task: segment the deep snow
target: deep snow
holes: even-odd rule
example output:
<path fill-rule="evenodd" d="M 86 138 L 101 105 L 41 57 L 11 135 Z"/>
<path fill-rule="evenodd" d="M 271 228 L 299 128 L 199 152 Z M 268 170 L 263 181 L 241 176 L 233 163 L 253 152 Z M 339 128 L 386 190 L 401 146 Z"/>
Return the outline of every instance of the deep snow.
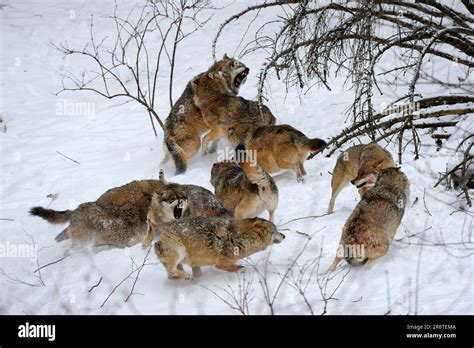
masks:
<path fill-rule="evenodd" d="M 8 131 L 0 133 L 1 163 L 0 245 L 11 252 L 0 260 L 0 314 L 54 314 L 63 313 L 86 314 L 238 314 L 205 288 L 209 288 L 226 297 L 221 289 L 230 286 L 237 291 L 244 274 L 232 274 L 206 267 L 201 278 L 191 281 L 170 281 L 153 253 L 149 255 L 130 300 L 123 302 L 131 290 L 136 273 L 122 283 L 104 305 L 100 306 L 114 288 L 143 262 L 146 252 L 140 245 L 124 249 L 78 252 L 41 270 L 42 282 L 33 272 L 37 267 L 62 258 L 69 247 L 69 242 L 56 243 L 53 238 L 64 228 L 27 215 L 30 207 L 40 205 L 60 210 L 74 208 L 80 203 L 94 200 L 106 190 L 136 179 L 157 178 L 162 157 L 162 134 L 154 138 L 146 110 L 132 103 L 119 106 L 93 94 L 78 92 L 53 96 L 61 88 L 59 71 L 78 66 L 64 60 L 51 44 L 67 40 L 70 45 L 81 47 L 88 40 L 90 14 L 95 13 L 95 29 L 100 37 L 107 35 L 108 24 L 100 15 L 109 15 L 114 2 L 58 1 L 2 1 L 1 18 L 1 76 L 0 111 Z M 451 153 L 431 147 L 423 147 L 423 159 L 413 162 L 410 154 L 405 154 L 403 168 L 411 183 L 410 203 L 389 253 L 371 268 L 351 269 L 328 306 L 328 314 L 418 314 L 474 314 L 472 236 L 474 211 L 460 212 L 457 192 L 432 187 Z M 275 176 L 280 192 L 280 202 L 275 221 L 284 231 L 287 240 L 271 249 L 270 261 L 274 266 L 268 276 L 274 292 L 281 275 L 307 242 L 305 234 L 313 236 L 300 259 L 301 263 L 318 257 L 322 246 L 321 271 L 329 266 L 337 246 L 343 225 L 358 201 L 357 192 L 351 187 L 344 188 L 338 198 L 334 215 L 324 216 L 330 196 L 330 175 L 337 156 L 329 158 L 319 155 L 306 163 L 306 183 L 298 185 L 292 173 L 285 172 Z M 351 102 L 352 92 L 343 87 L 343 77 L 332 81 L 332 91 L 314 88 L 300 98 L 294 88 L 286 92 L 283 83 L 272 77 L 268 105 L 279 122 L 291 124 L 309 136 L 328 139 L 347 125 L 344 112 Z M 173 94 L 176 101 L 188 80 L 211 65 L 211 42 L 220 22 L 251 3 L 246 1 L 219 2 L 219 10 L 205 27 L 188 38 L 178 50 Z M 163 166 L 169 181 L 196 184 L 211 189 L 210 169 L 217 155 L 194 157 L 185 175 L 173 177 L 174 168 L 171 162 Z M 276 314 L 305 314 L 310 312 L 303 300 L 289 284 L 283 284 L 274 305 Z M 218 43 L 218 54 L 238 55 L 239 41 L 253 15 L 248 15 L 227 29 Z M 241 59 L 252 71 L 240 94 L 253 100 L 257 90 L 257 76 L 265 57 L 260 51 Z M 245 271 L 245 279 L 254 278 L 250 314 L 269 314 L 255 272 L 249 266 Z M 321 313 L 323 304 L 314 275 L 306 294 L 316 314 Z M 92 108 L 89 115 L 60 115 L 59 108 L 74 101 Z M 164 118 L 169 110 L 165 74 L 159 96 L 158 113 Z M 38 249 L 37 258 L 15 257 L 15 250 L 34 241 Z M 348 268 L 346 263 L 328 286 L 329 294 Z M 268 251 L 250 257 L 261 270 Z M 261 11 L 259 23 L 274 18 L 274 10 Z M 419 246 L 441 242 L 452 243 L 445 246 Z M 58 151 L 76 160 L 78 164 L 58 155 Z M 322 216 L 291 222 L 287 221 L 308 216 Z M 45 196 L 56 193 L 58 197 L 53 202 Z M 220 141 L 219 149 L 224 149 L 226 141 Z M 426 95 L 437 94 L 427 87 Z M 89 291 L 102 278 L 101 284 Z M 386 100 L 380 96 L 380 106 Z M 397 149 L 389 148 L 395 156 Z"/>

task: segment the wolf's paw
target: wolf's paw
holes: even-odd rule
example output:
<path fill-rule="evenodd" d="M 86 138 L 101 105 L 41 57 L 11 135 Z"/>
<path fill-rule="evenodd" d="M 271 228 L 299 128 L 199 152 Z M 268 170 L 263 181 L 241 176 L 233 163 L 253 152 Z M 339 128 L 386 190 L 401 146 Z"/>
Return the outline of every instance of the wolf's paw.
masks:
<path fill-rule="evenodd" d="M 193 275 L 189 273 L 185 272 L 183 272 L 182 278 L 186 280 L 193 280 Z"/>
<path fill-rule="evenodd" d="M 183 271 L 180 271 L 176 272 L 172 272 L 168 273 L 168 279 L 174 280 L 178 279 L 193 280 L 193 275 L 189 273 Z"/>
<path fill-rule="evenodd" d="M 305 183 L 305 181 L 304 177 L 300 176 L 297 177 L 297 182 L 300 183 Z"/>

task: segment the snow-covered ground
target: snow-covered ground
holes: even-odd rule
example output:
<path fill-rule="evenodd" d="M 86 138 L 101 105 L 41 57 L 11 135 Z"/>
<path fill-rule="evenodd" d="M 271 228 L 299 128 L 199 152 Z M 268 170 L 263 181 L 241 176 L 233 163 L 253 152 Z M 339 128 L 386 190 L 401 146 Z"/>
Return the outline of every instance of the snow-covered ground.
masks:
<path fill-rule="evenodd" d="M 0 254 L 0 314 L 128 314 L 238 314 L 209 290 L 227 299 L 224 289 L 237 291 L 251 279 L 249 313 L 254 314 L 269 314 L 256 272 L 250 267 L 238 275 L 206 267 L 201 278 L 190 281 L 170 281 L 153 253 L 149 255 L 128 301 L 137 272 L 132 272 L 145 261 L 146 251 L 139 245 L 127 249 L 91 250 L 74 253 L 62 259 L 69 248 L 69 242 L 56 243 L 53 238 L 64 228 L 28 215 L 30 207 L 40 205 L 59 210 L 73 209 L 80 203 L 94 200 L 107 189 L 138 179 L 157 178 L 162 157 L 162 133 L 155 139 L 145 109 L 132 103 L 111 107 L 116 104 L 93 94 L 77 92 L 55 96 L 61 85 L 59 72 L 72 67 L 51 44 L 66 41 L 72 46 L 82 47 L 88 39 L 91 13 L 95 16 L 94 31 L 105 37 L 110 28 L 103 16 L 112 14 L 113 1 L 2 1 L 1 15 L 0 113 L 6 126 L 6 132 L 0 132 L 1 155 Z M 453 212 L 459 206 L 457 192 L 432 187 L 449 158 L 448 150 L 436 152 L 435 146 L 423 148 L 423 158 L 415 162 L 408 153 L 402 168 L 411 181 L 411 198 L 390 252 L 371 268 L 352 269 L 339 284 L 349 267 L 346 263 L 326 287 L 328 295 L 339 286 L 327 308 L 327 314 L 459 314 L 474 314 L 472 236 L 474 212 Z M 329 158 L 319 155 L 306 163 L 307 175 L 305 184 L 298 184 L 291 172 L 275 176 L 280 192 L 280 202 L 275 221 L 287 236 L 284 242 L 249 258 L 261 270 L 270 251 L 268 277 L 271 295 L 275 292 L 282 276 L 292 261 L 309 242 L 298 261 L 300 265 L 320 257 L 321 272 L 331 263 L 343 225 L 358 201 L 357 192 L 349 186 L 339 194 L 334 215 L 290 221 L 298 218 L 324 215 L 330 196 L 330 179 L 336 156 Z M 300 98 L 295 90 L 286 91 L 283 83 L 272 77 L 268 104 L 280 123 L 291 124 L 309 136 L 328 139 L 347 125 L 344 112 L 351 102 L 352 92 L 343 88 L 343 77 L 332 81 L 332 91 L 314 88 Z M 212 65 L 211 42 L 221 22 L 250 3 L 246 1 L 220 2 L 212 20 L 186 40 L 178 50 L 173 95 L 176 100 L 189 79 Z M 197 184 L 210 189 L 210 169 L 218 154 L 213 154 L 204 157 L 200 155 L 192 160 L 185 175 L 173 177 L 174 167 L 170 162 L 163 166 L 169 181 Z M 275 314 L 310 314 L 309 308 L 290 282 L 280 286 L 274 306 Z M 249 15 L 225 30 L 218 44 L 218 54 L 238 55 L 240 41 L 254 15 Z M 254 99 L 257 91 L 257 75 L 265 58 L 261 51 L 241 59 L 252 69 L 247 82 L 241 89 L 241 96 Z M 309 283 L 306 296 L 316 315 L 323 311 L 323 303 L 315 273 Z M 163 87 L 157 96 L 159 103 L 158 112 L 164 119 L 169 111 L 167 77 L 163 72 Z M 90 113 L 63 115 L 58 110 L 68 103 L 90 107 Z M 260 23 L 275 16 L 275 10 L 261 11 Z M 59 260 L 37 273 L 35 268 Z M 57 194 L 57 200 L 47 199 L 48 194 Z M 31 254 L 16 255 L 20 249 Z M 58 151 L 78 162 L 65 159 Z M 295 266 L 292 277 L 297 278 L 298 272 Z M 219 149 L 224 149 L 225 142 L 221 141 Z"/>

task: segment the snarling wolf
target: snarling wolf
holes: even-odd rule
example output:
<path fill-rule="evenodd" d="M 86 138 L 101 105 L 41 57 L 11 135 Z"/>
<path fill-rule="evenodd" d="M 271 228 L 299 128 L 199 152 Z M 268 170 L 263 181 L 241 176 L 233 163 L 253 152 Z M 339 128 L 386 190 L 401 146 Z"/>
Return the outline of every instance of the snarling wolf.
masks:
<path fill-rule="evenodd" d="M 389 152 L 375 143 L 366 144 L 356 145 L 343 152 L 338 158 L 332 174 L 332 192 L 328 210 L 329 214 L 333 213 L 335 201 L 337 196 L 344 186 L 350 182 L 358 188 L 361 198 L 366 190 L 374 186 L 377 174 L 381 170 L 397 166 Z"/>
<path fill-rule="evenodd" d="M 234 85 L 240 86 L 246 79 L 249 69 L 242 64 L 237 66 L 236 74 L 233 75 L 224 71 L 206 73 L 193 80 L 191 83 L 195 91 L 194 100 L 196 106 L 200 109 L 204 123 L 211 129 L 203 138 L 203 151 L 207 153 L 210 142 L 214 142 L 221 137 L 227 138 L 227 131 L 230 126 L 236 123 L 247 122 L 257 125 L 271 125 L 275 124 L 276 120 L 269 108 L 254 101 L 248 100 L 238 96 L 233 91 Z"/>
<path fill-rule="evenodd" d="M 260 218 L 233 220 L 219 218 L 191 217 L 160 224 L 157 228 L 159 237 L 155 245 L 155 253 L 166 269 L 170 280 L 179 278 L 190 279 L 200 274 L 200 267 L 214 265 L 219 269 L 231 272 L 236 271 L 243 267 L 235 264 L 238 260 L 265 249 L 273 243 L 280 243 L 285 237 L 282 233 L 278 232 L 275 225 L 271 222 Z M 183 270 L 183 263 L 193 268 L 193 275 Z"/>
<path fill-rule="evenodd" d="M 247 151 L 243 147 L 236 149 L 238 155 L 235 161 L 228 161 L 218 162 L 213 165 L 211 172 L 211 182 L 215 189 L 215 193 L 217 198 L 229 211 L 233 212 L 235 218 L 238 219 L 253 217 L 259 214 L 265 210 L 269 211 L 269 220 L 274 222 L 274 213 L 278 205 L 278 189 L 273 178 L 260 167 L 257 162 L 253 163 L 249 160 L 250 156 L 246 156 Z"/>
<path fill-rule="evenodd" d="M 176 175 L 186 171 L 188 160 L 197 154 L 201 146 L 201 135 L 208 131 L 209 129 L 202 117 L 200 109 L 195 104 L 193 99 L 195 92 L 191 82 L 198 79 L 203 75 L 208 74 L 221 73 L 228 77 L 227 86 L 227 94 L 236 96 L 243 81 L 242 72 L 245 67 L 242 63 L 237 60 L 224 55 L 222 59 L 211 66 L 207 71 L 196 76 L 188 83 L 179 99 L 174 104 L 165 122 L 164 133 L 164 152 L 165 156 L 162 163 L 165 163 L 172 156 L 176 169 Z M 215 150 L 216 143 L 214 143 L 210 150 Z"/>
<path fill-rule="evenodd" d="M 231 219 L 232 215 L 216 198 L 212 192 L 200 186 L 194 185 L 187 185 L 172 183 L 168 183 L 164 177 L 163 171 L 160 172 L 160 180 L 164 183 L 163 187 L 156 191 L 153 195 L 147 215 L 147 222 L 148 226 L 147 233 L 142 245 L 147 248 L 151 243 L 153 239 L 153 232 L 161 222 L 169 222 L 181 218 L 192 216 L 219 217 Z"/>
<path fill-rule="evenodd" d="M 398 168 L 387 168 L 379 172 L 374 187 L 366 191 L 362 198 L 345 224 L 339 246 L 337 255 L 328 271 L 333 271 L 343 258 L 351 265 L 371 265 L 379 258 L 386 254 L 400 224 L 404 213 L 409 194 L 409 183 L 405 174 Z M 355 249 L 360 253 L 354 253 Z"/>
<path fill-rule="evenodd" d="M 326 141 L 317 138 L 311 139 L 306 137 L 303 133 L 289 125 L 276 125 L 260 126 L 250 123 L 237 123 L 228 128 L 228 138 L 231 144 L 237 147 L 240 145 L 245 147 L 248 151 L 256 151 L 258 164 L 268 173 L 274 173 L 283 169 L 289 169 L 295 172 L 298 182 L 303 182 L 305 173 L 304 162 L 310 152 L 314 153 L 319 152 L 326 146 Z"/>

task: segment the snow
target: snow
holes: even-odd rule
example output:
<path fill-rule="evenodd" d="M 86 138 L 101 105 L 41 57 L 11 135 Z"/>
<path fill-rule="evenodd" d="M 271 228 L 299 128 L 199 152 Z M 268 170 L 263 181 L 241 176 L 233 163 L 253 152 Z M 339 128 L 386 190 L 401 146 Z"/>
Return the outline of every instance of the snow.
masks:
<path fill-rule="evenodd" d="M 67 40 L 70 46 L 82 47 L 89 37 L 90 14 L 95 14 L 95 32 L 106 35 L 110 26 L 102 16 L 111 15 L 112 1 L 89 2 L 76 0 L 67 2 L 9 1 L 1 10 L 1 70 L 0 112 L 8 130 L 0 134 L 1 164 L 0 244 L 8 257 L 0 257 L 0 314 L 238 314 L 212 293 L 209 288 L 227 298 L 222 290 L 230 286 L 237 291 L 242 281 L 253 278 L 250 314 L 269 314 L 255 271 L 250 266 L 242 273 L 229 273 L 209 267 L 203 269 L 203 277 L 190 281 L 170 281 L 153 253 L 149 254 L 130 298 L 125 301 L 131 291 L 137 272 L 148 252 L 139 245 L 123 249 L 73 251 L 60 261 L 41 269 L 41 280 L 34 269 L 63 258 L 69 250 L 69 241 L 57 243 L 53 239 L 65 226 L 50 224 L 28 214 L 29 208 L 39 205 L 59 210 L 73 209 L 81 203 L 94 200 L 108 189 L 138 179 L 158 178 L 162 154 L 162 133 L 155 139 L 145 109 L 132 103 L 111 107 L 117 104 L 90 93 L 71 92 L 58 97 L 53 94 L 61 88 L 60 71 L 77 68 L 78 60 L 71 66 L 52 45 Z M 416 162 L 407 153 L 402 167 L 411 182 L 411 197 L 404 218 L 389 253 L 370 268 L 352 268 L 327 306 L 327 314 L 464 314 L 474 314 L 472 236 L 474 211 L 460 212 L 458 193 L 433 186 L 452 153 L 443 149 L 439 152 L 434 147 L 423 147 L 423 157 Z M 271 291 L 275 291 L 282 275 L 308 241 L 307 235 L 312 236 L 298 262 L 302 263 L 318 258 L 322 249 L 320 273 L 332 262 L 345 221 L 358 201 L 357 191 L 347 186 L 338 196 L 334 215 L 325 215 L 330 196 L 330 174 L 337 158 L 319 155 L 305 164 L 308 173 L 305 184 L 297 183 L 293 173 L 284 172 L 274 177 L 281 193 L 275 221 L 287 236 L 282 243 L 249 258 L 262 271 L 267 255 L 273 266 L 268 274 Z M 270 83 L 268 105 L 280 123 L 290 124 L 310 137 L 329 138 L 348 125 L 344 112 L 351 103 L 352 92 L 343 86 L 344 76 L 331 80 L 332 91 L 314 88 L 300 97 L 295 89 L 286 90 L 282 82 L 273 77 Z M 205 27 L 188 38 L 178 50 L 173 95 L 176 100 L 190 78 L 211 66 L 211 41 L 221 22 L 250 3 L 246 1 L 220 2 L 215 16 Z M 200 185 L 211 190 L 210 170 L 218 154 L 193 158 L 186 174 L 173 177 L 174 167 L 170 162 L 163 166 L 168 181 Z M 275 314 L 309 314 L 309 309 L 293 287 L 284 283 L 275 303 Z M 227 29 L 218 43 L 218 56 L 239 54 L 239 42 L 253 16 L 249 15 Z M 257 77 L 265 57 L 262 52 L 254 52 L 241 60 L 250 67 L 250 75 L 240 94 L 249 100 L 256 97 Z M 323 302 L 314 275 L 309 284 L 307 295 L 316 315 L 322 312 Z M 167 77 L 162 75 L 164 83 L 158 95 L 158 113 L 164 118 L 169 111 Z M 16 257 L 11 245 L 37 248 L 37 257 Z M 348 269 L 348 265 L 341 263 L 341 269 L 328 286 L 328 293 L 332 292 Z M 276 9 L 261 12 L 259 23 L 274 18 Z M 87 115 L 67 111 L 70 104 L 83 105 Z M 58 193 L 58 199 L 51 201 L 46 195 Z M 291 222 L 287 221 L 308 216 L 321 216 Z M 220 141 L 219 150 L 224 151 L 226 141 Z M 60 155 L 58 151 L 80 163 L 76 163 Z M 444 246 L 417 245 L 448 243 Z M 395 158 L 397 149 L 389 147 Z"/>

